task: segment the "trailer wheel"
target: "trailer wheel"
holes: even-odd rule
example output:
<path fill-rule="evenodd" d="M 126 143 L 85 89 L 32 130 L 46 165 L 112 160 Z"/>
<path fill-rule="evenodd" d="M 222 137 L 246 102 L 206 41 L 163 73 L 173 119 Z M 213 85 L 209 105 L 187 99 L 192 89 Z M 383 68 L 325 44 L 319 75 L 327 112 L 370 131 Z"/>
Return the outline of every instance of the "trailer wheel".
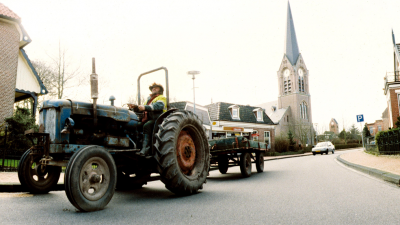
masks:
<path fill-rule="evenodd" d="M 218 157 L 218 168 L 221 174 L 226 174 L 228 170 L 229 164 L 229 158 L 225 155 L 221 155 L 219 156 Z"/>
<path fill-rule="evenodd" d="M 22 186 L 27 188 L 31 193 L 39 194 L 43 194 L 47 193 L 53 189 L 57 185 L 60 175 L 61 171 L 61 167 L 49 166 L 43 166 L 38 163 L 43 156 L 39 154 L 31 155 L 32 150 L 27 150 L 22 156 L 18 165 L 18 177 L 20 182 Z"/>
<path fill-rule="evenodd" d="M 257 152 L 256 155 L 256 168 L 258 173 L 260 173 L 264 171 L 264 153 L 262 152 Z"/>
<path fill-rule="evenodd" d="M 65 189 L 67 196 L 71 203 L 78 209 L 82 211 L 94 211 L 103 209 L 110 201 L 115 191 L 117 176 L 116 166 L 113 158 L 105 149 L 99 146 L 88 146 L 76 152 L 69 161 L 65 173 Z"/>
<path fill-rule="evenodd" d="M 243 177 L 250 177 L 251 175 L 251 171 L 252 165 L 250 153 L 246 152 L 244 153 L 242 153 L 240 157 L 240 167 L 241 173 Z"/>
<path fill-rule="evenodd" d="M 159 127 L 160 128 L 156 135 L 156 151 L 155 158 L 159 163 L 158 169 L 161 177 L 161 181 L 165 184 L 166 188 L 176 194 L 185 195 L 195 193 L 202 188 L 208 174 L 210 162 L 210 157 L 208 141 L 201 120 L 195 115 L 189 111 L 182 110 L 173 112 L 165 118 L 163 122 Z"/>

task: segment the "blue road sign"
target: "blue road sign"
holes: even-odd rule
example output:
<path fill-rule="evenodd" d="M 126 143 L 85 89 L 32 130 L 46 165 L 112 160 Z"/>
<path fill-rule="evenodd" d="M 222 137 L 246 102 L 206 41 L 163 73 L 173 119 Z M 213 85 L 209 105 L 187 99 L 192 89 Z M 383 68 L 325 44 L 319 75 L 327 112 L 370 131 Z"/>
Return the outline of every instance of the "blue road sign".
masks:
<path fill-rule="evenodd" d="M 357 122 L 364 122 L 364 118 L 362 113 L 361 115 L 357 115 Z"/>

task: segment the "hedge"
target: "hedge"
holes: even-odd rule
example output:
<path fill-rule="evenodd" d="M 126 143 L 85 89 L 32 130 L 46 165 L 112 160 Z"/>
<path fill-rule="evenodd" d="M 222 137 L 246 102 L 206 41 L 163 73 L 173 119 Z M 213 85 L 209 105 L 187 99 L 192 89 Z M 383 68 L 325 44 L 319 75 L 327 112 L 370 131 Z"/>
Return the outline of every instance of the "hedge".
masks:
<path fill-rule="evenodd" d="M 353 148 L 362 147 L 362 144 L 357 144 L 351 143 L 353 144 L 336 144 L 335 146 L 335 150 L 342 149 Z"/>

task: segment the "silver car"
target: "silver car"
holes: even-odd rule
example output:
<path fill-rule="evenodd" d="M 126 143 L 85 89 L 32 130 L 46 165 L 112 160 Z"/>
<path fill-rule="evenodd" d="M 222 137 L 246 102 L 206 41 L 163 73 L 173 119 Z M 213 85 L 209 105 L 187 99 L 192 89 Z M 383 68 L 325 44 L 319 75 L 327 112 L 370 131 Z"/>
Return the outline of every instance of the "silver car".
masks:
<path fill-rule="evenodd" d="M 312 152 L 315 157 L 316 154 L 320 154 L 322 155 L 323 153 L 328 154 L 329 152 L 333 152 L 331 153 L 334 154 L 335 148 L 335 147 L 331 142 L 327 141 L 328 142 L 321 142 L 317 144 L 317 145 L 312 148 Z"/>

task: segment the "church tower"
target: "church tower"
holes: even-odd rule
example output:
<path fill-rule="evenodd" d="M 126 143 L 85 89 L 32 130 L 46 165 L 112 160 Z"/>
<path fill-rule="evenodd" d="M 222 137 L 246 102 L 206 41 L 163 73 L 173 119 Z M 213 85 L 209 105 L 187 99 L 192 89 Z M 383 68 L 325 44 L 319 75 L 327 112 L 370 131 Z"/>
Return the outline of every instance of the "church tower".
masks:
<path fill-rule="evenodd" d="M 279 89 L 278 102 L 277 108 L 280 109 L 290 108 L 291 120 L 297 127 L 300 124 L 308 128 L 311 132 L 307 132 L 309 139 L 308 143 L 312 144 L 312 122 L 311 99 L 309 88 L 309 72 L 302 56 L 299 50 L 290 5 L 288 1 L 285 44 L 284 55 L 279 69 L 277 72 Z"/>

